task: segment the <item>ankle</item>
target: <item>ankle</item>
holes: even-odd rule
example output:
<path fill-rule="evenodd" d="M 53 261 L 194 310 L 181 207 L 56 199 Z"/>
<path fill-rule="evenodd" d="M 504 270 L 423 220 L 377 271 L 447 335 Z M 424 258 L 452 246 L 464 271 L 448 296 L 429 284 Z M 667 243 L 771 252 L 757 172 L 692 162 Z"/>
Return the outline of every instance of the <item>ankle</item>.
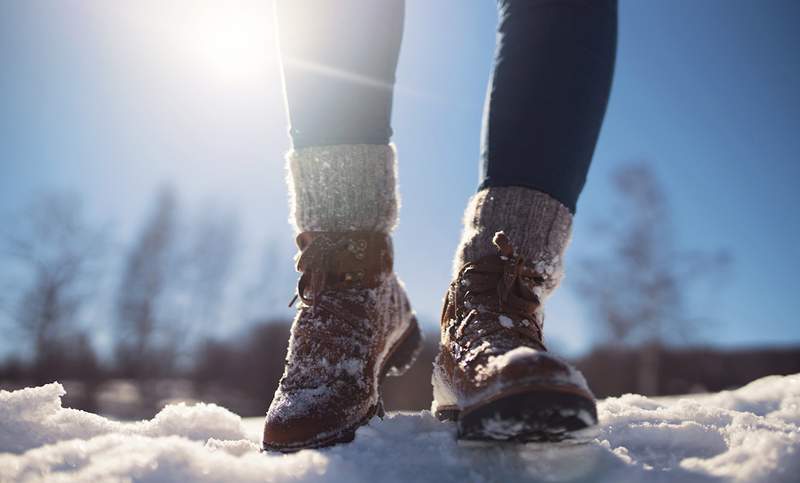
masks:
<path fill-rule="evenodd" d="M 545 193 L 523 187 L 490 187 L 479 192 L 470 199 L 464 215 L 464 228 L 459 246 L 455 256 L 453 269 L 455 274 L 465 263 L 474 262 L 485 256 L 498 254 L 492 240 L 497 232 L 504 231 L 514 248 L 517 256 L 523 257 L 530 266 L 546 278 L 545 287 L 551 290 L 557 286 L 562 276 L 563 254 L 569 242 L 571 233 L 572 215 L 566 207 Z"/>
<path fill-rule="evenodd" d="M 287 156 L 288 180 L 290 191 L 291 219 L 297 232 L 310 231 L 373 231 L 390 233 L 396 225 L 399 202 L 396 186 L 396 156 L 392 145 L 337 145 L 302 148 L 289 152 Z"/>

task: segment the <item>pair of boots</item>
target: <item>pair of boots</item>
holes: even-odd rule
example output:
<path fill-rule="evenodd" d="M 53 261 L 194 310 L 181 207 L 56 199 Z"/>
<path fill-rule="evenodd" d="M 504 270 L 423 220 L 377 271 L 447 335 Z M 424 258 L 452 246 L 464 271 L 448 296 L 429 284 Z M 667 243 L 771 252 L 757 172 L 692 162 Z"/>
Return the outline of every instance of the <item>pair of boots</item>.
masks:
<path fill-rule="evenodd" d="M 394 152 L 389 145 L 344 145 L 298 149 L 289 154 L 290 185 L 299 252 L 296 262 L 300 277 L 297 290 L 300 306 L 292 327 L 285 371 L 267 414 L 262 445 L 265 450 L 293 451 L 353 440 L 356 429 L 376 415 L 383 415 L 379 386 L 386 376 L 401 375 L 414 360 L 421 342 L 420 329 L 403 287 L 393 271 L 391 232 L 397 220 L 396 167 Z M 440 351 L 433 366 L 433 413 L 441 419 L 457 421 L 458 438 L 473 440 L 558 441 L 597 422 L 595 400 L 579 372 L 547 352 L 542 337 L 544 300 L 560 281 L 563 251 L 569 239 L 572 216 L 563 205 L 541 192 L 521 187 L 492 187 L 475 194 L 466 211 L 464 231 L 456 258 L 454 278 L 446 293 L 442 315 Z"/>

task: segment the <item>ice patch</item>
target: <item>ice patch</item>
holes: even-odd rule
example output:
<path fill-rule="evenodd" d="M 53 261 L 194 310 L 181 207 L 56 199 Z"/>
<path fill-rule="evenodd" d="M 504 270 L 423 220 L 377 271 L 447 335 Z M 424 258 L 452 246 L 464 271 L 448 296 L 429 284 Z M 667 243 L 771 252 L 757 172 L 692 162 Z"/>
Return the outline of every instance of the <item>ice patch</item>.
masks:
<path fill-rule="evenodd" d="M 262 417 L 244 420 L 217 405 L 169 406 L 151 420 L 124 424 L 92 414 L 60 407 L 64 390 L 58 383 L 0 394 L 0 482 L 24 481 L 93 482 L 137 481 L 162 482 L 292 481 L 361 482 L 381 481 L 392 482 L 421 481 L 450 482 L 478 481 L 707 482 L 795 482 L 800 471 L 800 375 L 764 378 L 738 390 L 693 397 L 650 399 L 632 394 L 599 402 L 600 424 L 592 441 L 579 445 L 537 445 L 499 444 L 465 447 L 456 443 L 454 424 L 438 422 L 429 412 L 394 414 L 382 421 L 376 418 L 359 430 L 353 443 L 320 450 L 307 450 L 287 455 L 258 453 Z"/>

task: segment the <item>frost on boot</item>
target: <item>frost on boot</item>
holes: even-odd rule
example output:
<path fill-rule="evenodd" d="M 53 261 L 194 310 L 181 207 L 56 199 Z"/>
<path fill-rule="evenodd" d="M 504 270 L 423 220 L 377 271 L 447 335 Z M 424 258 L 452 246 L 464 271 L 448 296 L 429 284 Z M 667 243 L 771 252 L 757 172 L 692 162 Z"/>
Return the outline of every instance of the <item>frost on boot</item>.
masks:
<path fill-rule="evenodd" d="M 457 420 L 459 439 L 518 441 L 558 441 L 573 437 L 580 431 L 597 423 L 595 400 L 582 375 L 566 362 L 548 353 L 543 341 L 543 319 L 542 300 L 557 285 L 560 274 L 559 263 L 530 262 L 516 253 L 507 236 L 501 231 L 494 236 L 495 253 L 464 264 L 458 272 L 446 295 L 441 322 L 441 347 L 435 363 L 433 376 L 434 398 L 432 410 L 439 418 Z"/>
<path fill-rule="evenodd" d="M 352 440 L 356 429 L 375 415 L 383 415 L 379 385 L 385 375 L 401 375 L 413 361 L 420 343 L 420 332 L 403 287 L 392 271 L 392 248 L 389 236 L 379 232 L 303 232 L 296 237 L 300 251 L 296 267 L 302 274 L 298 283 L 297 296 L 302 303 L 293 322 L 285 370 L 266 416 L 263 443 L 264 450 L 291 451 L 328 445 Z"/>

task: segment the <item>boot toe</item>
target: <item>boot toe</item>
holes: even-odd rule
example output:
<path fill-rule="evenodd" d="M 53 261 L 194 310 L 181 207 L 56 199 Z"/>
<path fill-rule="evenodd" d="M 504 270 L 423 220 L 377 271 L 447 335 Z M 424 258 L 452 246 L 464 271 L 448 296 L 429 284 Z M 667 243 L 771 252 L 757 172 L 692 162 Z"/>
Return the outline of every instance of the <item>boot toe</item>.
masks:
<path fill-rule="evenodd" d="M 327 446 L 335 443 L 351 441 L 354 437 L 355 429 L 371 417 L 374 411 L 369 408 L 365 401 L 353 401 L 351 398 L 345 406 L 342 401 L 337 401 L 335 395 L 317 390 L 306 389 L 287 395 L 282 393 L 276 396 L 267 413 L 264 428 L 262 446 L 264 450 L 290 451 Z M 307 393 L 312 391 L 315 397 L 310 399 Z M 334 408 L 347 408 L 347 411 L 338 410 Z"/>
<path fill-rule="evenodd" d="M 326 424 L 325 418 L 316 417 L 309 415 L 278 418 L 272 417 L 268 414 L 265 423 L 263 435 L 263 449 L 268 450 L 290 451 L 310 447 L 314 447 L 334 429 L 330 424 Z"/>
<path fill-rule="evenodd" d="M 518 347 L 501 355 L 490 357 L 483 368 L 482 376 L 484 391 L 505 391 L 512 388 L 519 388 L 527 386 L 550 386 L 581 394 L 590 399 L 594 399 L 582 374 L 565 361 L 547 352 L 538 350 L 528 347 Z"/>

